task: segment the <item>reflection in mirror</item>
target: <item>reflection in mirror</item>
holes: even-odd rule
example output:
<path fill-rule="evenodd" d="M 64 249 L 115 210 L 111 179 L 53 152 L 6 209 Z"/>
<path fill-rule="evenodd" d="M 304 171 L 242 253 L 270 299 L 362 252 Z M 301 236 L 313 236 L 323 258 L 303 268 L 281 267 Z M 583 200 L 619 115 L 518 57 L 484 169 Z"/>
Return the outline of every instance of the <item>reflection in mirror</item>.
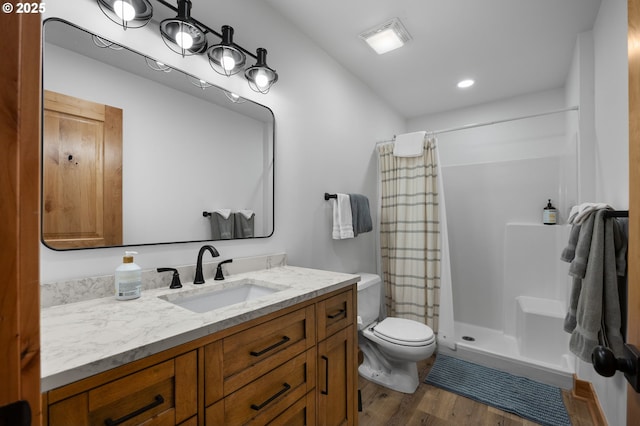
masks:
<path fill-rule="evenodd" d="M 274 116 L 267 107 L 231 94 L 199 78 L 168 67 L 148 57 L 119 46 L 104 47 L 109 41 L 101 38 L 97 44 L 91 34 L 61 20 L 49 19 L 44 26 L 43 78 L 44 108 L 43 132 L 42 239 L 50 248 L 61 249 L 201 241 L 216 239 L 267 237 L 273 233 L 274 137 Z"/>

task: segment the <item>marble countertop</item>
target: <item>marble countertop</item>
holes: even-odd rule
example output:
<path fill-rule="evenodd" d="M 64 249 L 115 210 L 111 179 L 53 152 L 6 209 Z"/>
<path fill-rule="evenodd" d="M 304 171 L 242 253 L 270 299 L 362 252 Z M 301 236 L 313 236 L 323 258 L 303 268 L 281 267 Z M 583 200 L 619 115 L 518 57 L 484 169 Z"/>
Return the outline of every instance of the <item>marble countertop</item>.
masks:
<path fill-rule="evenodd" d="M 47 391 L 211 334 L 264 315 L 356 283 L 360 277 L 356 275 L 289 266 L 282 266 L 229 276 L 223 281 L 214 281 L 211 277 L 203 284 L 183 283 L 183 289 L 173 290 L 166 288 L 145 290 L 140 298 L 127 301 L 117 301 L 113 296 L 41 309 L 41 392 Z M 202 313 L 195 313 L 158 297 L 164 295 L 209 288 L 228 286 L 244 278 L 287 288 L 257 299 Z"/>

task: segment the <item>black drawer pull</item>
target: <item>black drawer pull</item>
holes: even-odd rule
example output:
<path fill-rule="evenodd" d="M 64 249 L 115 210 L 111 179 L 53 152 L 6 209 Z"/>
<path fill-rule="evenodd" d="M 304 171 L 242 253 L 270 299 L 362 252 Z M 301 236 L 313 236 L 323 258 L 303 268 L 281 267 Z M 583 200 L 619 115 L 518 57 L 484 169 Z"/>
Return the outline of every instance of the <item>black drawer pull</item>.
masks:
<path fill-rule="evenodd" d="M 141 408 L 116 420 L 112 420 L 111 418 L 107 418 L 104 422 L 106 426 L 115 426 L 123 423 L 157 406 L 161 405 L 165 401 L 162 395 L 156 395 L 153 402 L 148 405 Z"/>
<path fill-rule="evenodd" d="M 251 351 L 250 354 L 251 356 L 258 357 L 290 341 L 290 338 L 287 336 L 283 336 L 283 338 L 278 342 L 262 350 L 257 352 L 255 351 Z"/>
<path fill-rule="evenodd" d="M 321 394 L 326 395 L 328 395 L 329 387 L 329 358 L 323 355 L 320 357 L 326 362 L 325 381 L 325 390 L 321 390 Z"/>
<path fill-rule="evenodd" d="M 282 389 L 262 403 L 263 404 L 258 405 L 252 404 L 251 407 L 252 409 L 257 411 L 262 409 L 263 408 L 271 402 L 292 388 L 291 387 L 286 381 L 283 385 L 283 389 Z"/>
<path fill-rule="evenodd" d="M 339 311 L 334 314 L 326 316 L 330 319 L 334 319 L 339 317 L 343 315 L 346 317 L 346 309 L 340 309 Z"/>

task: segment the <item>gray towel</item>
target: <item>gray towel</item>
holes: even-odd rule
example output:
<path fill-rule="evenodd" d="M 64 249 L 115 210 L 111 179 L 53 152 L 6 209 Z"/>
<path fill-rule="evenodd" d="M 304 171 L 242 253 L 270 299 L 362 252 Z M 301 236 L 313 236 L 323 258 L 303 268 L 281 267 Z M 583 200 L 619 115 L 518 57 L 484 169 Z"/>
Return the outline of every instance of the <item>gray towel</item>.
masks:
<path fill-rule="evenodd" d="M 575 275 L 570 304 L 573 305 L 577 298 L 577 306 L 575 310 L 575 328 L 571 329 L 570 350 L 585 362 L 590 362 L 593 349 L 603 340 L 613 351 L 616 356 L 622 356 L 621 317 L 617 286 L 616 257 L 614 230 L 613 220 L 605 220 L 603 211 L 599 211 L 587 220 L 593 221 L 593 230 L 584 279 L 580 280 Z M 569 312 L 565 321 L 565 329 L 572 327 L 571 320 Z"/>
<path fill-rule="evenodd" d="M 249 219 L 242 213 L 237 212 L 230 215 L 235 218 L 234 222 L 235 230 L 235 238 L 253 238 L 254 234 L 254 222 L 255 214 L 252 214 Z"/>
<path fill-rule="evenodd" d="M 569 263 L 573 261 L 575 257 L 575 252 L 579 237 L 581 225 L 577 224 L 573 224 L 571 229 L 567 246 L 564 249 L 561 254 L 561 260 Z"/>
<path fill-rule="evenodd" d="M 597 214 L 590 214 L 583 222 L 581 225 L 575 251 L 575 256 L 569 268 L 569 275 L 573 277 L 582 279 L 585 275 L 594 233 L 594 220 Z"/>
<path fill-rule="evenodd" d="M 372 222 L 371 218 L 368 198 L 366 196 L 359 194 L 349 194 L 352 214 L 352 224 L 354 235 L 354 237 L 361 233 L 372 231 Z"/>
<path fill-rule="evenodd" d="M 211 214 L 209 217 L 211 225 L 212 235 L 212 240 L 226 240 L 234 238 L 234 218 L 232 213 L 225 220 L 224 216 L 223 216 L 216 212 L 211 212 Z"/>

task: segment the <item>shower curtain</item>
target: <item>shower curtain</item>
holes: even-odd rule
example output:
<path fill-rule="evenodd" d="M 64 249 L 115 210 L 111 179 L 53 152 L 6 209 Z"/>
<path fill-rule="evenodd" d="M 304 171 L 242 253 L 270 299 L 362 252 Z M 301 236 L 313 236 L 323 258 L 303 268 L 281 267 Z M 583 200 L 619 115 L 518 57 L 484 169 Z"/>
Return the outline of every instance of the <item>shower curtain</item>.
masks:
<path fill-rule="evenodd" d="M 385 304 L 388 315 L 416 320 L 426 324 L 437 333 L 439 327 L 441 274 L 441 247 L 443 240 L 447 250 L 446 266 L 448 269 L 448 241 L 441 239 L 441 230 L 439 206 L 439 190 L 441 186 L 438 176 L 438 157 L 435 138 L 425 137 L 423 155 L 416 157 L 395 157 L 393 153 L 394 143 L 378 145 L 380 189 L 380 249 L 382 274 L 385 284 Z"/>

